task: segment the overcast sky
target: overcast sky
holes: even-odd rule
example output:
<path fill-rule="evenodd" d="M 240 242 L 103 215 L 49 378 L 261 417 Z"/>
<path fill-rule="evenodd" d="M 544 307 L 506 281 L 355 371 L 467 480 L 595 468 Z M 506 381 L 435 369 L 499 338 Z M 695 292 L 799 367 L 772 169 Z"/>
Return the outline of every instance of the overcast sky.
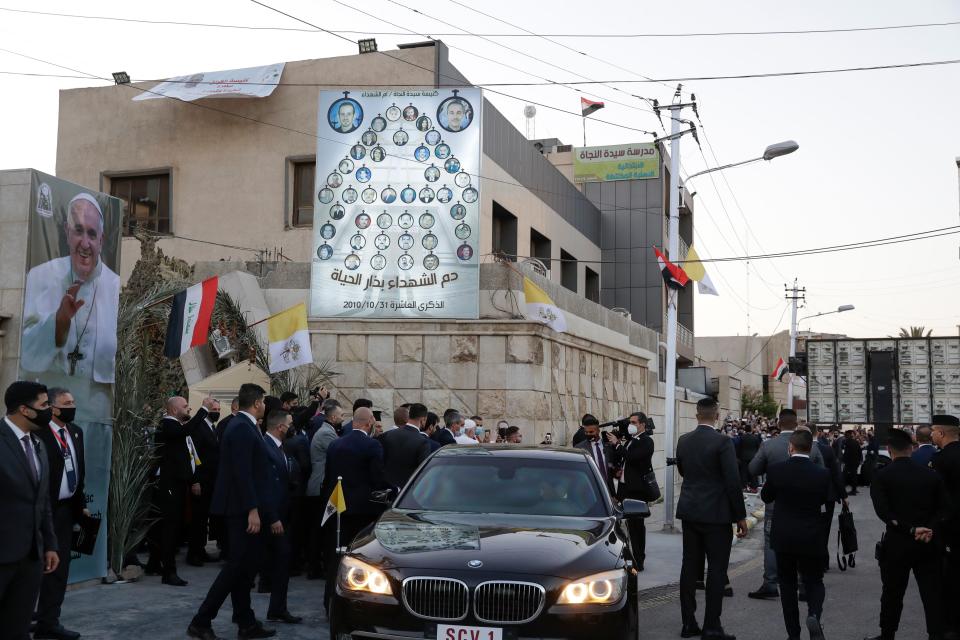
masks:
<path fill-rule="evenodd" d="M 726 257 L 836 245 L 960 224 L 957 159 L 960 146 L 960 64 L 935 67 L 784 78 L 688 82 L 683 90 L 695 92 L 709 145 L 701 138 L 709 165 L 724 164 L 760 155 L 767 144 L 787 139 L 798 140 L 801 150 L 790 156 L 717 174 L 695 180 L 697 245 L 701 256 Z M 685 77 L 884 65 L 960 58 L 960 26 L 835 34 L 665 38 L 553 38 L 591 58 L 540 38 L 491 38 L 557 66 L 550 66 L 472 35 L 446 36 L 452 62 L 475 83 L 565 81 Z M 707 264 L 721 297 L 697 296 L 697 335 L 767 334 L 789 326 L 782 286 L 795 277 L 807 288 L 807 315 L 854 303 L 856 310 L 800 324 L 804 328 L 868 338 L 896 333 L 901 326 L 924 325 L 939 335 L 956 335 L 960 321 L 960 235 L 861 250 L 750 263 L 749 287 L 745 263 Z M 0 12 L 0 47 L 103 76 L 125 69 L 134 79 L 168 77 L 190 73 L 356 53 L 355 45 L 326 34 L 150 25 Z M 951 0 L 776 3 L 687 1 L 595 5 L 584 2 L 521 3 L 489 0 L 469 5 L 537 33 L 665 33 L 848 28 L 960 20 L 960 3 Z M 59 89 L 103 84 L 81 80 L 0 75 L 0 168 L 32 167 L 54 173 Z M 2 7 L 116 17 L 297 28 L 303 25 L 246 1 L 137 3 L 88 0 L 82 3 L 0 0 Z M 342 0 L 419 34 L 519 32 L 448 0 L 400 1 L 423 12 L 419 15 L 388 0 Z M 330 1 L 271 0 L 267 3 L 332 30 L 395 31 L 399 29 Z M 523 132 L 523 107 L 529 100 L 577 112 L 579 93 L 567 87 L 498 87 L 517 98 L 488 94 L 488 98 Z M 584 89 L 608 103 L 595 117 L 629 127 L 658 130 L 658 122 L 641 101 L 609 86 Z M 535 135 L 582 143 L 581 118 L 538 106 Z M 611 144 L 649 140 L 640 133 L 611 124 L 588 123 L 588 144 Z M 42 64 L 0 51 L 0 72 L 70 73 Z M 612 84 L 628 92 L 669 102 L 674 90 L 661 84 Z M 681 144 L 684 174 L 708 166 L 695 142 L 687 136 Z M 423 37 L 376 35 L 381 51 Z M 503 67 L 470 54 L 482 55 L 524 71 Z M 458 28 L 437 23 L 422 14 L 440 17 Z"/>

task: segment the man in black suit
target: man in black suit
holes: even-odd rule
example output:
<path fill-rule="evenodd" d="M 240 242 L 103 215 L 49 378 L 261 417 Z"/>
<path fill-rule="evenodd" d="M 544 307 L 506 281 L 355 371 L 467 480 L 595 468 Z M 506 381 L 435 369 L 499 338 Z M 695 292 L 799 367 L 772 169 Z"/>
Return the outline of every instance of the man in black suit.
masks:
<path fill-rule="evenodd" d="M 880 567 L 882 586 L 880 620 L 881 634 L 869 640 L 893 640 L 898 629 L 911 569 L 916 580 L 924 610 L 928 636 L 932 639 L 945 638 L 944 618 L 949 613 L 944 608 L 943 593 L 948 590 L 947 582 L 956 582 L 956 574 L 941 577 L 942 556 L 940 550 L 944 542 L 945 528 L 953 510 L 943 479 L 934 471 L 911 461 L 912 442 L 909 434 L 899 428 L 888 431 L 888 450 L 892 461 L 877 473 L 869 490 L 877 515 L 887 526 L 881 542 Z M 956 608 L 957 601 L 947 601 L 946 606 Z"/>
<path fill-rule="evenodd" d="M 830 537 L 836 503 L 841 502 L 847 506 L 847 494 L 844 484 L 841 465 L 826 437 L 826 427 L 820 425 L 817 430 L 819 437 L 814 444 L 819 450 L 823 459 L 824 465 L 830 476 L 833 500 L 825 506 L 825 510 L 822 514 L 822 519 L 828 542 Z M 824 570 L 829 570 L 829 551 L 825 548 L 824 563 Z"/>
<path fill-rule="evenodd" d="M 374 522 L 384 510 L 384 505 L 372 502 L 370 498 L 372 492 L 389 488 L 384 469 L 382 445 L 370 436 L 374 422 L 372 410 L 362 406 L 353 414 L 353 430 L 328 445 L 323 494 L 325 505 L 334 490 L 339 479 L 341 481 L 346 509 L 340 516 L 340 546 L 348 546 L 361 531 Z M 325 566 L 327 577 L 324 595 L 324 607 L 329 611 L 329 603 L 334 591 L 339 562 L 336 553 L 336 523 L 332 517 L 325 525 L 328 540 Z"/>
<path fill-rule="evenodd" d="M 5 390 L 6 416 L 0 430 L 0 481 L 0 521 L 6 524 L 0 529 L 0 634 L 13 640 L 27 640 L 32 615 L 41 585 L 42 575 L 53 573 L 59 565 L 58 545 L 54 529 L 50 503 L 50 472 L 46 448 L 34 433 L 41 429 L 48 429 L 52 417 L 46 387 L 34 382 L 16 381 Z"/>
<path fill-rule="evenodd" d="M 944 600 L 948 605 L 945 611 L 946 623 L 946 631 L 960 638 L 960 595 L 960 580 L 956 577 L 960 575 L 960 420 L 957 416 L 941 414 L 932 416 L 932 441 L 940 450 L 932 459 L 931 466 L 943 481 L 946 492 L 953 506 L 952 514 L 943 525 L 941 544 L 945 544 L 951 550 L 946 556 L 944 582 Z"/>
<path fill-rule="evenodd" d="M 220 560 L 225 560 L 228 555 L 228 545 L 223 516 L 211 513 L 208 518 L 209 522 L 209 536 L 217 541 L 217 545 L 220 551 Z M 220 419 L 214 430 L 218 446 L 217 459 L 219 462 L 219 448 L 226 430 L 231 420 L 235 417 L 238 412 L 238 398 L 234 397 L 231 403 L 231 412 Z M 212 499 L 212 489 L 210 498 Z"/>
<path fill-rule="evenodd" d="M 587 439 L 585 431 L 586 426 L 594 425 L 598 426 L 600 424 L 598 419 L 594 416 L 590 414 L 584 414 L 581 420 L 581 423 L 578 429 L 571 438 L 571 446 L 576 446 Z"/>
<path fill-rule="evenodd" d="M 844 480 L 845 484 L 851 488 L 849 495 L 857 495 L 858 479 L 858 471 L 862 461 L 862 448 L 855 436 L 854 431 L 848 430 L 841 444 L 841 457 L 843 464 Z"/>
<path fill-rule="evenodd" d="M 757 480 L 756 476 L 752 475 L 749 470 L 749 464 L 759 450 L 762 443 L 762 438 L 755 432 L 750 424 L 745 424 L 736 447 L 740 469 L 742 482 L 744 487 L 753 488 L 757 487 Z"/>
<path fill-rule="evenodd" d="M 46 449 L 50 472 L 50 499 L 55 533 L 58 544 L 59 564 L 57 570 L 43 577 L 37 609 L 37 625 L 33 638 L 38 639 L 73 640 L 80 637 L 79 633 L 64 628 L 60 623 L 60 615 L 69 573 L 73 525 L 81 523 L 83 515 L 89 515 L 84 495 L 85 463 L 82 429 L 73 424 L 76 412 L 75 400 L 69 390 L 62 388 L 50 388 L 48 393 L 53 415 L 52 419 L 47 428 L 38 430 L 36 434 Z"/>
<path fill-rule="evenodd" d="M 286 434 L 292 423 L 292 417 L 289 412 L 282 410 L 275 410 L 266 417 L 266 431 L 264 439 L 271 467 L 266 493 L 266 498 L 270 505 L 269 511 L 278 519 L 267 529 L 262 530 L 261 534 L 265 539 L 268 560 L 265 566 L 270 576 L 271 593 L 267 616 L 267 620 L 295 624 L 302 622 L 302 618 L 291 614 L 287 607 L 287 597 L 289 578 L 290 539 L 289 520 L 291 501 L 290 497 L 291 465 L 283 449 Z"/>
<path fill-rule="evenodd" d="M 776 502 L 776 514 L 771 533 L 771 546 L 776 553 L 781 602 L 786 629 L 791 640 L 799 640 L 801 632 L 798 601 L 798 572 L 805 586 L 808 609 L 806 623 L 812 640 L 822 640 L 823 635 L 820 623 L 825 595 L 823 580 L 823 558 L 827 551 L 826 529 L 823 525 L 822 515 L 827 505 L 833 503 L 831 478 L 829 470 L 809 460 L 814 436 L 807 430 L 795 430 L 790 437 L 789 448 L 790 460 L 772 465 L 767 471 L 767 478 L 760 494 L 764 502 Z"/>
<path fill-rule="evenodd" d="M 388 482 L 394 486 L 400 488 L 404 486 L 417 468 L 432 453 L 427 439 L 422 436 L 419 427 L 409 423 L 409 410 L 400 406 L 394 413 L 394 423 L 401 426 L 384 434 L 380 440 L 384 451 L 384 460 L 385 476 Z"/>
<path fill-rule="evenodd" d="M 192 437 L 194 446 L 201 463 L 196 469 L 196 476 L 200 485 L 199 495 L 191 492 L 191 522 L 189 534 L 189 545 L 187 557 L 187 563 L 193 566 L 203 566 L 205 562 L 215 561 L 206 551 L 208 531 L 209 508 L 216 479 L 220 453 L 216 430 L 220 416 L 220 404 L 216 399 L 211 399 L 208 415 L 204 417 L 202 423 L 194 432 Z"/>
<path fill-rule="evenodd" d="M 155 432 L 159 464 L 154 491 L 154 505 L 160 520 L 152 527 L 150 557 L 145 570 L 148 575 L 162 574 L 162 583 L 173 586 L 186 586 L 187 582 L 179 577 L 176 568 L 176 555 L 183 522 L 184 507 L 188 492 L 197 497 L 202 493 L 198 472 L 199 459 L 194 442 L 194 436 L 200 428 L 206 426 L 204 421 L 214 401 L 210 397 L 203 399 L 203 406 L 191 417 L 190 408 L 185 398 L 175 395 L 166 401 L 166 416 L 162 419 Z"/>
<path fill-rule="evenodd" d="M 705 640 L 733 640 L 734 636 L 725 633 L 720 620 L 725 583 L 732 543 L 731 524 L 736 522 L 738 538 L 747 535 L 746 514 L 735 450 L 731 439 L 715 430 L 719 409 L 717 402 L 710 397 L 697 402 L 697 426 L 695 430 L 680 437 L 677 445 L 676 464 L 683 481 L 675 515 L 683 522 L 683 555 L 680 582 L 680 596 L 683 625 L 680 636 L 687 638 L 701 635 Z M 704 622 L 702 632 L 696 621 L 696 585 L 705 558 L 708 564 Z"/>
<path fill-rule="evenodd" d="M 652 459 L 655 449 L 653 441 L 647 430 L 647 420 L 645 414 L 639 412 L 629 415 L 628 439 L 621 445 L 621 456 L 623 460 L 623 474 L 618 488 L 620 500 L 631 499 L 650 501 L 655 498 L 650 495 L 645 476 L 652 471 Z M 646 532 L 643 518 L 634 518 L 627 521 L 634 564 L 637 571 L 644 571 Z"/>
<path fill-rule="evenodd" d="M 456 444 L 455 436 L 451 428 L 458 424 L 462 424 L 462 417 L 457 411 L 450 409 L 445 412 L 443 418 L 443 426 L 435 431 L 431 438 L 441 446 Z"/>
<path fill-rule="evenodd" d="M 615 463 L 618 459 L 618 455 L 613 446 L 602 441 L 599 424 L 583 424 L 585 439 L 574 446 L 588 452 L 600 471 L 611 496 L 616 496 L 613 480 Z"/>
<path fill-rule="evenodd" d="M 235 620 L 239 627 L 238 638 L 245 639 L 272 637 L 276 632 L 257 621 L 250 605 L 250 586 L 261 564 L 263 540 L 260 534 L 262 526 L 268 529 L 278 520 L 267 497 L 272 469 L 265 443 L 257 425 L 265 409 L 265 390 L 256 384 L 245 384 L 240 387 L 238 414 L 230 423 L 221 443 L 221 459 L 210 512 L 224 516 L 230 551 L 228 559 L 208 591 L 206 598 L 193 618 L 187 630 L 188 636 L 205 640 L 218 640 L 210 625 L 227 597 L 231 597 Z"/>

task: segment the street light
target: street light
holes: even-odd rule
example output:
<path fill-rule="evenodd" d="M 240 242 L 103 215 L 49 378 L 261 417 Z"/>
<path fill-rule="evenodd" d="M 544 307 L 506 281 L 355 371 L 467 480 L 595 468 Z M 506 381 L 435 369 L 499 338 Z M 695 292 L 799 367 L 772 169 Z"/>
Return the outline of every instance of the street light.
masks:
<path fill-rule="evenodd" d="M 668 313 L 666 331 L 667 360 L 666 365 L 665 432 L 665 453 L 667 458 L 673 458 L 675 454 L 676 432 L 676 372 L 677 328 L 677 293 L 668 289 Z M 669 193 L 673 193 L 677 196 L 670 198 L 670 211 L 668 235 L 669 256 L 670 260 L 677 260 L 679 252 L 679 203 L 682 195 L 679 180 L 679 138 L 681 134 L 679 127 L 679 118 L 673 116 L 671 138 L 671 181 Z M 701 175 L 763 160 L 768 160 L 792 153 L 800 148 L 795 141 L 790 140 L 769 145 L 761 156 L 743 161 L 707 169 L 688 176 L 685 182 L 689 184 L 690 180 Z M 674 466 L 666 466 L 665 479 L 665 509 L 664 530 L 673 530 L 674 486 L 675 481 Z M 688 105 L 676 104 L 670 106 L 671 113 Z"/>
<path fill-rule="evenodd" d="M 803 320 L 814 318 L 822 316 L 854 310 L 855 306 L 851 304 L 846 304 L 838 307 L 836 310 L 827 312 L 822 312 L 801 318 L 797 321 L 798 323 Z"/>
<path fill-rule="evenodd" d="M 836 310 L 827 312 L 822 312 L 798 319 L 796 319 L 796 310 L 797 298 L 794 294 L 793 303 L 793 307 L 790 340 L 790 355 L 791 361 L 796 355 L 796 346 L 799 322 L 813 318 L 854 310 L 855 306 L 851 304 L 846 304 L 839 306 Z M 787 397 L 788 407 L 793 409 L 793 376 L 792 373 L 788 382 Z"/>

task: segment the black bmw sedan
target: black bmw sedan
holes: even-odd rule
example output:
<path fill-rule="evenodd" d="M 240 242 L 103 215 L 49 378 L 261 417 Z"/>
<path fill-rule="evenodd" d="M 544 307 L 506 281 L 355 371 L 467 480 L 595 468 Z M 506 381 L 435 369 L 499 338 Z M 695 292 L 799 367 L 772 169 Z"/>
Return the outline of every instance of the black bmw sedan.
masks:
<path fill-rule="evenodd" d="M 631 575 L 626 519 L 650 515 L 645 502 L 626 500 L 622 508 L 611 501 L 595 465 L 582 450 L 507 446 L 451 446 L 438 451 L 424 463 L 377 523 L 357 537 L 341 559 L 331 611 L 331 634 L 334 639 L 437 640 L 620 639 L 637 638 L 637 584 Z"/>

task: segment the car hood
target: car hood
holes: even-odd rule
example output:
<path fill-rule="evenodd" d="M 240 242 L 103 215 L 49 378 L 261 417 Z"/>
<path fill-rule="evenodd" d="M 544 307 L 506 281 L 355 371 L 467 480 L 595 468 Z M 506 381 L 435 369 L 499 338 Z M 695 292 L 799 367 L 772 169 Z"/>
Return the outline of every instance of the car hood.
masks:
<path fill-rule="evenodd" d="M 394 510 L 387 511 L 368 534 L 355 541 L 351 552 L 385 568 L 410 568 L 434 570 L 467 570 L 469 561 L 480 560 L 484 572 L 533 574 L 573 578 L 616 567 L 622 556 L 622 543 L 614 534 L 615 518 L 585 518 Z"/>

